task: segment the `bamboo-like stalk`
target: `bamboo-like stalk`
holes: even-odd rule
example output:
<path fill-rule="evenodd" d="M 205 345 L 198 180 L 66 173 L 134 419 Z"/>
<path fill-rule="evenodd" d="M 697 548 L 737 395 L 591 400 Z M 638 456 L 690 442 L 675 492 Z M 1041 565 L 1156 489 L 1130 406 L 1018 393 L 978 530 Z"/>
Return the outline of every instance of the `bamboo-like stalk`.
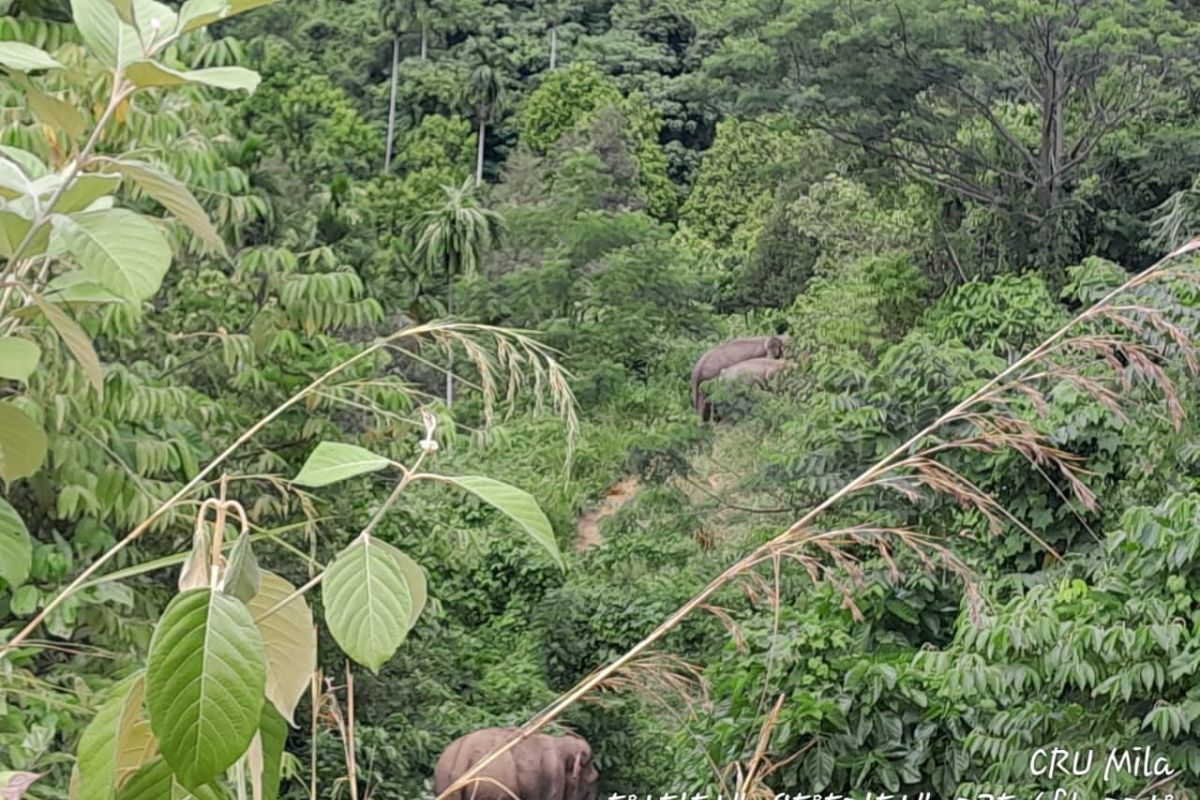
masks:
<path fill-rule="evenodd" d="M 779 535 L 757 548 L 723 571 L 699 592 L 670 615 L 649 634 L 625 653 L 608 664 L 595 670 L 520 728 L 515 736 L 477 762 L 434 799 L 445 800 L 464 787 L 477 782 L 476 776 L 502 755 L 558 717 L 568 708 L 659 641 L 725 586 L 784 547 L 797 547 L 816 540 L 820 535 L 809 529 L 813 522 L 842 499 L 873 484 L 909 455 L 909 450 L 948 422 L 959 418 L 979 402 L 992 396 L 995 389 L 1053 351 L 1070 332 L 1082 324 L 1101 316 L 1108 305 L 1122 294 L 1155 278 L 1169 262 L 1200 247 L 1200 237 L 1183 245 L 1107 294 L 1057 330 L 1031 351 L 999 373 L 965 399 L 911 436 L 887 455 L 828 497 Z"/>

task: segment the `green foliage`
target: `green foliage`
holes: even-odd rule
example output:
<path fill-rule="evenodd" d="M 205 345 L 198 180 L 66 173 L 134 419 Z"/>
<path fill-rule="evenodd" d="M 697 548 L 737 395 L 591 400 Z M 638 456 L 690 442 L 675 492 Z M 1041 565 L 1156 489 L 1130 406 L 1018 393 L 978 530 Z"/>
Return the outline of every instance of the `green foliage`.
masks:
<path fill-rule="evenodd" d="M 1181 4 L 995 2 L 964 8 L 917 0 L 857 4 L 643 3 L 317 2 L 81 0 L 19 3 L 0 23 L 0 264 L 0 648 L 53 602 L 33 636 L 0 656 L 0 783 L 38 776 L 27 798 L 308 797 L 307 758 L 314 758 L 320 795 L 348 789 L 343 651 L 354 659 L 357 796 L 391 800 L 423 795 L 440 749 L 473 728 L 523 722 L 604 661 L 619 656 L 747 550 L 782 530 L 1129 276 L 1125 273 L 1195 233 L 1194 15 Z M 962 583 L 922 571 L 910 553 L 849 545 L 840 565 L 812 550 L 819 578 L 855 563 L 863 580 L 830 586 L 783 558 L 775 607 L 772 565 L 718 596 L 606 687 L 605 703 L 572 705 L 563 721 L 592 741 L 605 793 L 675 782 L 722 791 L 714 772 L 746 766 L 775 697 L 785 695 L 768 747 L 768 790 L 1037 793 L 1023 764 L 1037 742 L 1101 748 L 1149 743 L 1196 776 L 1192 697 L 1196 426 L 1158 413 L 1154 393 L 1133 382 L 1122 393 L 1126 417 L 1102 407 L 1082 382 L 1065 380 L 1011 407 L 1051 445 L 1084 457 L 1095 509 L 1072 498 L 1070 484 L 1010 447 L 947 453 L 945 466 L 1005 507 L 1000 520 L 904 481 L 847 495 L 825 522 L 914 528 L 962 557 L 986 603 L 972 621 Z M 695 358 L 727 337 L 787 329 L 793 368 L 767 388 L 715 389 L 724 421 L 698 426 L 684 387 Z M 1136 303 L 1170 309 L 1147 333 L 1148 361 L 1112 356 L 1173 381 L 1179 408 L 1196 405 L 1181 341 L 1197 329 L 1194 286 L 1140 287 Z M 557 350 L 570 371 L 524 375 L 580 405 L 579 429 L 529 415 L 541 400 L 519 392 L 533 340 L 455 338 L 467 323 L 523 328 Z M 273 419 L 127 543 L 114 547 L 268 413 Z M 1065 88 L 1024 47 L 1031 33 L 1057 50 Z M 453 313 L 460 326 L 389 341 L 394 331 Z M 443 368 L 453 368 L 460 396 L 437 403 Z M 110 563 L 64 598 L 71 579 L 115 551 Z M 395 158 L 383 169 L 393 77 Z M 1088 327 L 1097 338 L 1128 333 L 1118 317 Z M 307 703 L 315 666 L 324 669 L 318 708 Z M 1087 783 L 1084 794 L 1142 788 Z"/>
<path fill-rule="evenodd" d="M 621 91 L 593 65 L 580 62 L 548 74 L 535 91 L 531 92 L 521 111 L 519 133 L 521 140 L 536 153 L 545 154 L 563 136 L 584 124 L 603 108 L 619 104 L 622 99 Z"/>

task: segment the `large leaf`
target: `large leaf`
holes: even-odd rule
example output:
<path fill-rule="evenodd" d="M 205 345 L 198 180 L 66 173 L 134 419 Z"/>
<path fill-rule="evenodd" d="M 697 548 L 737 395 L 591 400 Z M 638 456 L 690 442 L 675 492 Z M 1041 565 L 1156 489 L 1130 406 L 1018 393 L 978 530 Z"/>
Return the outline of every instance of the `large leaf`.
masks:
<path fill-rule="evenodd" d="M 203 27 L 226 17 L 232 10 L 228 0 L 186 0 L 180 9 L 179 19 L 180 23 L 180 29 L 185 32 Z"/>
<path fill-rule="evenodd" d="M 425 607 L 427 596 L 427 582 L 424 572 L 412 558 L 398 549 L 392 548 L 393 555 L 399 563 L 407 581 L 412 601 L 412 610 L 409 622 L 409 628 L 413 627 Z"/>
<path fill-rule="evenodd" d="M 69 317 L 62 308 L 35 295 L 34 299 L 37 306 L 62 339 L 64 343 L 80 365 L 98 393 L 102 393 L 104 378 L 101 364 L 89 337 L 79 324 Z"/>
<path fill-rule="evenodd" d="M 27 196 L 32 196 L 35 192 L 30 177 L 17 161 L 8 157 L 0 157 L 0 197 L 11 199 Z"/>
<path fill-rule="evenodd" d="M 142 47 L 135 29 L 121 19 L 116 8 L 110 0 L 71 0 L 71 16 L 89 50 L 103 63 L 109 67 L 123 66 L 142 57 Z"/>
<path fill-rule="evenodd" d="M 296 590 L 293 585 L 276 574 L 260 569 L 259 592 L 247 603 L 259 629 L 266 650 L 267 668 L 266 697 L 288 722 L 292 723 L 296 706 L 308 687 L 317 661 L 317 636 L 310 607 L 303 596 L 295 596 L 268 617 L 264 615 Z"/>
<path fill-rule="evenodd" d="M 533 540 L 547 551 L 561 569 L 565 566 L 550 522 L 533 497 L 529 493 L 494 479 L 481 476 L 443 476 L 435 475 L 430 477 L 455 485 L 473 494 L 515 521 Z"/>
<path fill-rule="evenodd" d="M 9 403 L 0 402 L 0 479 L 9 482 L 33 475 L 41 466 L 47 453 L 47 438 L 41 427 L 25 413 Z"/>
<path fill-rule="evenodd" d="M 266 676 L 265 654 L 262 640 L 244 603 L 228 595 L 203 588 L 180 593 L 171 601 L 155 629 L 149 648 L 147 667 L 147 703 L 152 728 L 159 741 L 159 748 L 181 784 L 192 791 L 198 791 L 244 755 L 258 727 Z"/>
<path fill-rule="evenodd" d="M 0 45 L 0 64 L 11 70 L 23 72 L 45 69 L 62 69 L 63 65 L 44 51 L 36 47 L 18 41 L 2 41 Z"/>
<path fill-rule="evenodd" d="M 100 708 L 81 736 L 78 745 L 79 784 L 81 796 L 93 800 L 111 800 L 115 793 L 123 743 L 141 716 L 146 687 L 144 674 L 140 673 L 114 686 L 112 695 Z"/>
<path fill-rule="evenodd" d="M 86 276 L 125 299 L 139 301 L 149 299 L 158 289 L 171 261 L 170 246 L 156 227 L 139 215 L 124 208 L 79 213 L 69 216 L 55 215 L 54 226 L 63 237 L 67 249 L 81 265 Z"/>
<path fill-rule="evenodd" d="M 0 378 L 23 381 L 27 380 L 38 364 L 41 354 L 40 347 L 34 342 L 14 336 L 0 337 Z"/>
<path fill-rule="evenodd" d="M 159 756 L 158 743 L 144 714 L 131 725 L 123 731 L 118 744 L 116 782 L 118 789 L 125 784 L 145 765 Z"/>
<path fill-rule="evenodd" d="M 227 793 L 213 786 L 199 787 L 193 790 L 186 789 L 173 774 L 171 768 L 161 757 L 143 766 L 121 789 L 117 794 L 117 800 L 227 800 Z"/>
<path fill-rule="evenodd" d="M 66 214 L 83 211 L 93 204 L 98 199 L 108 195 L 117 190 L 121 179 L 115 175 L 111 175 L 95 173 L 78 174 L 56 203 L 53 210 L 57 213 Z"/>
<path fill-rule="evenodd" d="M 6 158 L 16 163 L 25 174 L 33 179 L 39 179 L 51 174 L 50 168 L 36 155 L 24 149 L 8 145 L 0 145 L 0 152 Z"/>
<path fill-rule="evenodd" d="M 0 497 L 0 577 L 7 583 L 10 590 L 22 585 L 28 577 L 32 560 L 32 545 L 27 528 L 15 508 Z"/>
<path fill-rule="evenodd" d="M 82 139 L 86 131 L 86 123 L 76 107 L 41 91 L 26 81 L 25 90 L 31 112 L 41 122 L 64 131 L 74 140 Z"/>
<path fill-rule="evenodd" d="M 203 209 L 185 185 L 153 164 L 136 161 L 116 161 L 110 166 L 125 177 L 133 181 L 140 189 L 160 203 L 202 240 L 224 254 L 226 246 Z"/>
<path fill-rule="evenodd" d="M 323 486 L 370 472 L 374 472 L 389 466 L 390 460 L 357 446 L 335 442 L 321 442 L 310 455 L 292 482 L 298 485 L 312 487 Z"/>
<path fill-rule="evenodd" d="M 48 283 L 44 295 L 45 299 L 55 303 L 62 303 L 74 305 L 120 303 L 125 301 L 93 281 L 89 280 L 79 272 L 69 272 L 51 279 Z"/>
<path fill-rule="evenodd" d="M 129 65 L 126 70 L 127 77 L 140 88 L 165 87 L 193 84 L 200 84 L 230 90 L 255 91 L 261 79 L 260 75 L 252 70 L 241 67 L 215 67 L 196 70 L 176 70 L 153 61 L 138 61 Z"/>
<path fill-rule="evenodd" d="M 282 759 L 287 733 L 287 724 L 271 703 L 263 703 L 260 731 L 256 735 L 248 754 L 253 800 L 278 800 L 282 766 Z"/>
<path fill-rule="evenodd" d="M 187 31 L 210 24 L 216 21 L 260 7 L 277 2 L 277 0 L 222 0 L 186 0 L 180 12 L 180 24 L 182 30 Z"/>
<path fill-rule="evenodd" d="M 33 224 L 31 220 L 10 210 L 0 210 L 0 256 L 11 257 L 31 228 Z M 43 225 L 24 250 L 24 255 L 28 257 L 40 255 L 44 253 L 49 241 L 50 227 Z"/>
<path fill-rule="evenodd" d="M 326 622 L 335 640 L 347 655 L 375 672 L 391 657 L 405 638 L 412 615 L 412 598 L 404 572 L 391 547 L 364 533 L 340 553 L 326 571 L 323 581 L 323 598 Z"/>

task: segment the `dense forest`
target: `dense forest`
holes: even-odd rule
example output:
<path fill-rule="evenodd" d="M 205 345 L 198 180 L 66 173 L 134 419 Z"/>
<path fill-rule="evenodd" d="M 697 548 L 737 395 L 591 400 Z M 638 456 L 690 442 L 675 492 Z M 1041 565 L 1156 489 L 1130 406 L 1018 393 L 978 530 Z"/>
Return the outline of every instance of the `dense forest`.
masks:
<path fill-rule="evenodd" d="M 1173 0 L 0 0 L 0 799 L 434 798 L 434 762 L 455 738 L 491 725 L 579 734 L 592 746 L 599 796 L 879 794 L 967 798 L 1077 790 L 1080 798 L 1192 796 L 1200 782 L 1200 424 L 1195 417 L 1200 275 L 1190 251 L 1200 228 L 1200 5 Z M 729 339 L 781 336 L 780 372 L 763 381 L 709 380 L 702 415 L 688 383 L 699 358 Z M 1047 775 L 1032 754 L 1049 747 L 1097 754 L 1097 768 Z M 1138 748 L 1153 769 L 1100 770 L 1106 755 Z"/>

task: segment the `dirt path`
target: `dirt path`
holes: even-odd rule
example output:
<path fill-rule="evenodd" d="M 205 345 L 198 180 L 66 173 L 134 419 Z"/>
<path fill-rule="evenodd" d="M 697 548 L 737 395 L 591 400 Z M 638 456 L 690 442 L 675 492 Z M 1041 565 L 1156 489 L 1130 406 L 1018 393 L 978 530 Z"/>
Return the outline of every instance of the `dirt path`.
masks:
<path fill-rule="evenodd" d="M 608 489 L 606 498 L 598 505 L 580 517 L 577 524 L 574 546 L 576 552 L 582 552 L 603 542 L 599 529 L 600 522 L 618 511 L 622 506 L 635 496 L 640 487 L 637 478 L 632 476 L 624 479 Z"/>

